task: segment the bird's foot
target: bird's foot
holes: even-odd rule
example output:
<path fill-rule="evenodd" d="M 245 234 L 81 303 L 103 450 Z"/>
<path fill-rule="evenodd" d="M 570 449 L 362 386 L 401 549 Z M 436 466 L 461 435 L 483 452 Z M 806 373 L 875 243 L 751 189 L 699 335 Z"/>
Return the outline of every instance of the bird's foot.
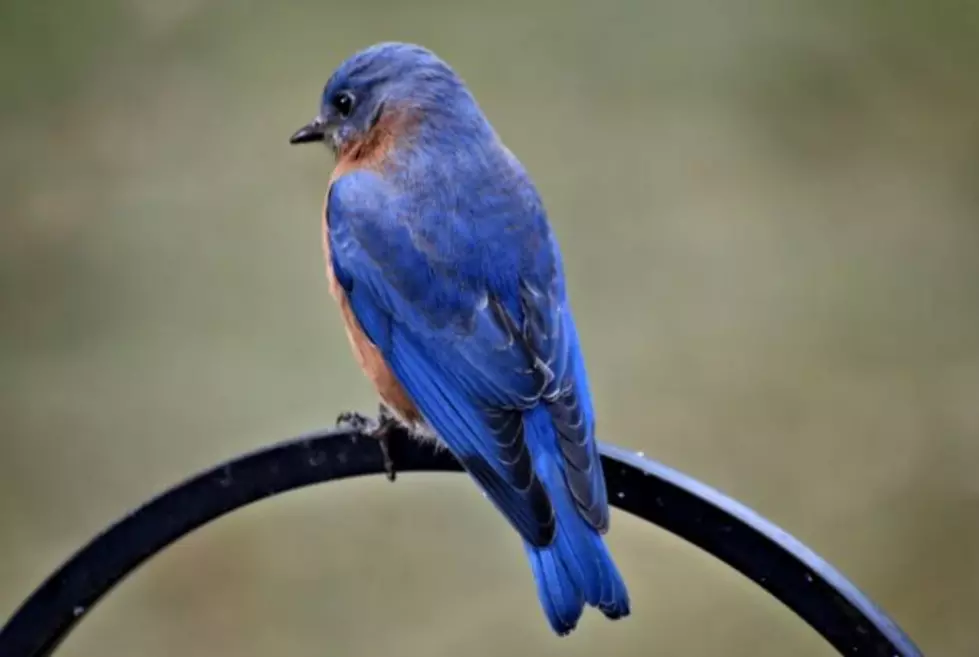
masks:
<path fill-rule="evenodd" d="M 365 415 L 359 412 L 348 411 L 338 414 L 336 422 L 337 428 L 341 429 L 370 435 L 376 432 L 380 425 L 379 420 Z"/>
<path fill-rule="evenodd" d="M 340 414 L 337 419 L 337 428 L 355 431 L 378 441 L 382 456 L 387 479 L 393 483 L 396 479 L 396 469 L 393 461 L 389 442 L 392 432 L 392 428 L 396 427 L 397 421 L 387 408 L 382 404 L 377 418 L 372 418 L 357 412 L 345 412 Z"/>

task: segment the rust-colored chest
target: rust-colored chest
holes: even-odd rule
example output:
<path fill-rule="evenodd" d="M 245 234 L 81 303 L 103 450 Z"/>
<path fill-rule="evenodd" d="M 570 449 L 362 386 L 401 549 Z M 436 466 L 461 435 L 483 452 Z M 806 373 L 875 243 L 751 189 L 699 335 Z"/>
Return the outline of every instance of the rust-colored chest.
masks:
<path fill-rule="evenodd" d="M 359 365 L 376 389 L 383 402 L 403 420 L 409 423 L 414 423 L 420 420 L 420 415 L 404 390 L 391 371 L 379 350 L 364 333 L 351 307 L 345 291 L 338 281 L 335 275 L 331 256 L 327 215 L 327 206 L 329 195 L 328 190 L 323 203 L 323 210 L 321 214 L 322 246 L 330 292 L 339 306 L 350 346 Z M 338 177 L 338 173 L 334 172 L 329 185 Z"/>

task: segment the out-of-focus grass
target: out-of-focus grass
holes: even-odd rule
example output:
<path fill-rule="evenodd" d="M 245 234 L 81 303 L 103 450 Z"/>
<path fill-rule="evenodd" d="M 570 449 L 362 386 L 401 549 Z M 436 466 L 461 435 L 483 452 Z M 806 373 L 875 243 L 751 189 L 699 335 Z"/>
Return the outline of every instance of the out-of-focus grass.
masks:
<path fill-rule="evenodd" d="M 331 421 L 340 409 L 373 407 L 371 390 L 358 376 L 323 281 L 316 219 L 330 161 L 318 148 L 290 149 L 285 138 L 314 111 L 320 85 L 335 65 L 356 48 L 384 39 L 415 40 L 435 48 L 465 76 L 499 131 L 536 177 L 562 243 L 605 439 L 636 448 L 718 486 L 769 516 L 840 567 L 902 624 L 929 654 L 970 656 L 979 637 L 973 621 L 979 609 L 979 268 L 979 10 L 968 2 L 692 2 L 355 4 L 103 0 L 75 3 L 11 1 L 0 7 L 0 386 L 0 619 L 93 532 L 154 493 L 218 459 Z M 571 640 L 550 637 L 516 537 L 465 479 L 420 476 L 320 487 L 256 505 L 189 537 L 142 569 L 96 609 L 61 650 L 64 655 L 121 655 L 508 654 L 829 655 L 824 642 L 743 579 L 671 537 L 618 514 L 609 540 L 634 594 L 635 617 L 613 625 L 590 613 Z"/>

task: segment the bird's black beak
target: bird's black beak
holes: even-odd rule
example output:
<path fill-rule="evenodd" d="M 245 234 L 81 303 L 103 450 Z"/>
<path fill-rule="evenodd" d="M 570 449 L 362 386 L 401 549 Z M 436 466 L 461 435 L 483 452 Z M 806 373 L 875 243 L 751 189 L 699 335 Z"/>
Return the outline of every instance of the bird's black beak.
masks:
<path fill-rule="evenodd" d="M 290 144 L 299 144 L 324 141 L 325 135 L 325 122 L 319 116 L 312 121 L 295 132 L 290 138 Z"/>

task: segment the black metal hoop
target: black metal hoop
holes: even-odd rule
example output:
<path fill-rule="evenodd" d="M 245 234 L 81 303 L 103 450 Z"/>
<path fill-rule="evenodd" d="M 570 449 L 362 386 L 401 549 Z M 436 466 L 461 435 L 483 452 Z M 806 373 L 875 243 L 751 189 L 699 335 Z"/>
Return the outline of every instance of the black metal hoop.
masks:
<path fill-rule="evenodd" d="M 112 525 L 61 566 L 25 602 L 0 631 L 0 657 L 41 657 L 50 655 L 98 600 L 144 561 L 188 533 L 229 512 L 259 500 L 311 484 L 384 472 L 383 457 L 377 441 L 352 431 L 327 430 L 290 440 L 231 460 L 175 486 Z M 745 575 L 786 605 L 831 643 L 841 655 L 869 655 L 883 657 L 918 657 L 922 654 L 906 634 L 882 611 L 841 574 L 797 540 L 740 503 L 679 472 L 616 447 L 603 445 L 601 449 L 611 504 L 667 530 L 710 553 Z M 447 451 L 396 436 L 391 441 L 391 456 L 398 471 L 461 471 L 460 466 Z"/>

